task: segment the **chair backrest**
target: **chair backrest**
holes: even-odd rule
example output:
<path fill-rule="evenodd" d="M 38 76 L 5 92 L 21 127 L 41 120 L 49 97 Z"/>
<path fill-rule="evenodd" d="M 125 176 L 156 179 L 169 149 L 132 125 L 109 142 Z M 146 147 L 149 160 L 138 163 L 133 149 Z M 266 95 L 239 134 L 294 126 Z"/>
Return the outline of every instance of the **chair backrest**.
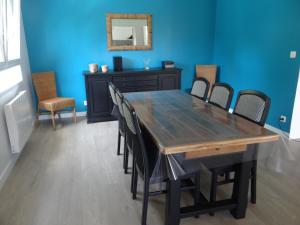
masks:
<path fill-rule="evenodd" d="M 115 97 L 116 93 L 116 88 L 113 84 L 112 82 L 108 82 L 108 85 L 111 97 L 114 105 L 117 105 L 116 96 Z"/>
<path fill-rule="evenodd" d="M 122 103 L 123 105 L 123 98 L 124 98 L 122 93 L 117 89 L 115 89 L 116 93 L 115 91 L 115 96 L 118 108 L 120 113 L 123 118 L 124 116 L 123 107 Z"/>
<path fill-rule="evenodd" d="M 233 89 L 228 84 L 222 83 L 215 83 L 212 88 L 210 96 L 208 102 L 225 110 L 228 111 L 232 100 L 233 94 Z"/>
<path fill-rule="evenodd" d="M 207 98 L 208 93 L 210 85 L 207 79 L 203 78 L 197 78 L 194 82 L 192 87 L 191 94 L 192 95 L 197 97 L 205 101 Z"/>
<path fill-rule="evenodd" d="M 56 86 L 55 73 L 53 72 L 43 72 L 39 73 L 34 73 L 32 74 L 32 78 L 36 93 L 39 100 L 40 101 L 57 97 L 57 91 Z"/>
<path fill-rule="evenodd" d="M 128 135 L 129 135 L 132 142 L 133 153 L 136 160 L 138 170 L 143 173 L 145 179 L 149 179 L 149 166 L 148 159 L 144 142 L 139 124 L 135 111 L 133 108 L 126 99 L 123 99 L 123 106 L 124 116 L 126 123 L 127 128 L 126 131 Z"/>
<path fill-rule="evenodd" d="M 268 96 L 261 92 L 252 90 L 246 90 L 244 91 L 240 91 L 238 95 L 235 107 L 233 113 L 242 117 L 257 124 L 262 126 L 265 124 L 268 114 L 271 102 L 270 98 Z"/>
<path fill-rule="evenodd" d="M 217 70 L 217 65 L 196 65 L 196 78 L 200 78 L 201 77 L 207 79 L 209 81 L 210 85 L 212 85 L 216 82 Z M 209 92 L 210 94 L 210 91 Z"/>

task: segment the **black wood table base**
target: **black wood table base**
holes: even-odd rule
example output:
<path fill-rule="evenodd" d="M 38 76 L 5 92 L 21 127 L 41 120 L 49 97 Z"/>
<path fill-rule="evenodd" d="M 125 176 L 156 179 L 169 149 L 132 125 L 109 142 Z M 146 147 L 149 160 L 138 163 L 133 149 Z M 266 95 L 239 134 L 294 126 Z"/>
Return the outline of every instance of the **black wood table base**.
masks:
<path fill-rule="evenodd" d="M 167 183 L 167 189 L 168 191 L 166 195 L 166 205 L 165 209 L 166 209 L 165 221 L 165 225 L 179 225 L 180 223 L 180 198 L 181 194 L 180 192 L 181 180 L 179 179 L 177 180 L 169 180 Z"/>
<path fill-rule="evenodd" d="M 248 201 L 249 179 L 251 174 L 252 163 L 251 161 L 249 162 L 245 162 L 241 164 L 240 163 L 240 167 L 236 172 L 236 177 L 233 188 L 233 193 L 232 198 L 237 204 L 236 208 L 232 210 L 231 209 L 231 214 L 237 219 L 244 218 L 246 215 L 246 211 L 248 203 Z"/>
<path fill-rule="evenodd" d="M 199 205 L 191 206 L 184 207 L 180 208 L 180 192 L 181 180 L 169 180 L 167 183 L 167 187 L 168 193 L 166 194 L 166 198 L 165 225 L 180 225 L 180 219 L 183 218 L 197 216 L 203 214 L 213 213 L 218 211 L 229 210 L 235 219 L 240 219 L 245 217 L 248 201 L 249 177 L 250 177 L 252 162 L 245 162 L 238 165 L 236 173 L 236 178 L 234 183 L 233 190 L 232 198 L 225 200 L 217 201 L 213 203 L 209 203 L 209 202 L 201 192 L 200 197 Z"/>

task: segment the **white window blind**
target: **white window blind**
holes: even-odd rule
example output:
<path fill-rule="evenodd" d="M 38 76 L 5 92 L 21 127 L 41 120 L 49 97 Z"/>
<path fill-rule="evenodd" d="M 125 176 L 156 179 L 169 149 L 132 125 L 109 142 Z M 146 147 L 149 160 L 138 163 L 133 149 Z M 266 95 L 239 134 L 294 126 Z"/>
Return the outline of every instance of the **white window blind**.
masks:
<path fill-rule="evenodd" d="M 20 64 L 20 4 L 20 0 L 0 0 L 0 93 L 12 87 L 18 83 L 22 81 L 22 76 Z"/>
<path fill-rule="evenodd" d="M 0 66 L 5 60 L 5 47 L 4 38 L 5 40 L 4 36 L 5 32 L 4 33 L 5 16 L 5 12 L 4 8 L 5 8 L 4 2 L 5 4 L 4 0 L 0 0 L 0 16 L 1 14 L 0 21 Z"/>
<path fill-rule="evenodd" d="M 20 0 L 0 0 L 0 17 L 1 15 L 0 22 L 0 70 L 3 69 L 18 65 L 20 60 L 20 4 Z"/>

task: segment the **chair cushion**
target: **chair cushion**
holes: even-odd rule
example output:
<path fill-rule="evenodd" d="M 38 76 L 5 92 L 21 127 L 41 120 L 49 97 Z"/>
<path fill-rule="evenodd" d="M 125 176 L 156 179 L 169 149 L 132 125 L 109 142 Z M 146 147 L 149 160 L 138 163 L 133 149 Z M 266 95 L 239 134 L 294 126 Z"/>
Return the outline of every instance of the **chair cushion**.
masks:
<path fill-rule="evenodd" d="M 56 111 L 64 109 L 64 108 L 73 107 L 75 106 L 75 100 L 72 98 L 65 98 L 55 97 L 57 98 L 53 98 L 45 100 L 39 102 L 39 109 L 45 109 L 49 111 Z"/>

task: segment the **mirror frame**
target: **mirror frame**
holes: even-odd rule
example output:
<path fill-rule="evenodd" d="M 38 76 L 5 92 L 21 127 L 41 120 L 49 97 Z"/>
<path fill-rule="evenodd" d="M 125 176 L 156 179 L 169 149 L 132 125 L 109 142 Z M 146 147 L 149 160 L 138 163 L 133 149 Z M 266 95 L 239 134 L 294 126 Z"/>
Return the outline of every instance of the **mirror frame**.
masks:
<path fill-rule="evenodd" d="M 111 51 L 115 51 L 122 50 L 120 51 L 129 50 L 151 50 L 152 48 L 152 15 L 148 14 L 118 14 L 110 13 L 106 15 L 107 34 L 107 38 L 108 50 Z M 147 20 L 148 30 L 148 45 L 126 46 L 127 45 L 121 46 L 113 46 L 112 43 L 112 19 L 145 19 Z"/>

